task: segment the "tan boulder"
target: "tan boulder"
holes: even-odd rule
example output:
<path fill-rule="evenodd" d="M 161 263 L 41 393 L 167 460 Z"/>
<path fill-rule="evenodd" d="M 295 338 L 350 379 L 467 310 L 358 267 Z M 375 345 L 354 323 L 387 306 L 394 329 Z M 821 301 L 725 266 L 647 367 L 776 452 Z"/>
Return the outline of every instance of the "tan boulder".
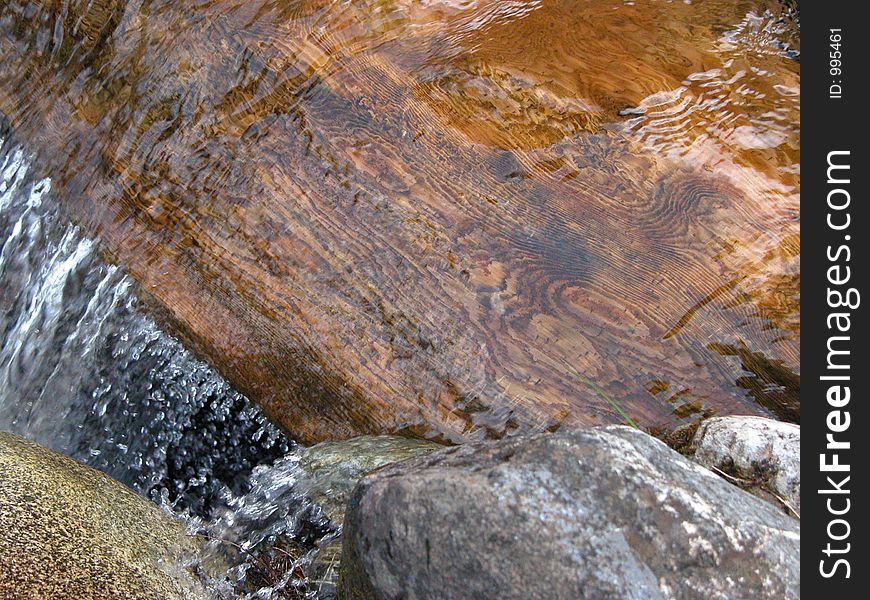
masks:
<path fill-rule="evenodd" d="M 44 598 L 77 600 L 112 599 L 196 600 L 211 597 L 189 568 L 196 549 L 196 543 L 186 535 L 184 527 L 164 513 L 158 507 L 102 473 L 55 452 L 11 434 L 0 431 L 0 597 L 11 600 Z"/>

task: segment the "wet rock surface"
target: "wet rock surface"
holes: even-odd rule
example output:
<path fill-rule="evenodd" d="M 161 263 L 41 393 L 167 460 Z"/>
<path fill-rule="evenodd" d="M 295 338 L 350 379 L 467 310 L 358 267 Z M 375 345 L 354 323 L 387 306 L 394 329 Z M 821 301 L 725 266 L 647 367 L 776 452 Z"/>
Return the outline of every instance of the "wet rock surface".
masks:
<path fill-rule="evenodd" d="M 211 597 L 187 567 L 197 547 L 179 523 L 172 520 L 156 506 L 102 473 L 17 436 L 0 432 L 0 598 L 109 599 L 151 598 L 188 600 Z"/>
<path fill-rule="evenodd" d="M 385 465 L 430 453 L 444 446 L 431 442 L 395 436 L 361 436 L 344 441 L 320 443 L 304 450 L 300 463 L 303 473 L 299 489 L 321 506 L 328 517 L 338 524 L 342 524 L 346 504 L 354 487 L 360 478 L 369 472 Z"/>
<path fill-rule="evenodd" d="M 793 57 L 800 33 L 777 0 L 681 2 L 386 2 L 208 2 L 191 11 L 173 0 L 58 3 L 9 0 L 0 5 L 0 112 L 52 182 L 52 198 L 148 295 L 177 335 L 302 444 L 383 432 L 462 442 L 624 421 L 623 412 L 641 426 L 668 428 L 707 413 L 799 415 L 799 64 Z"/>
<path fill-rule="evenodd" d="M 734 483 L 761 497 L 779 503 L 786 502 L 789 509 L 799 514 L 800 510 L 800 426 L 759 417 L 743 416 L 730 416 L 710 419 L 701 424 L 693 439 L 694 459 L 698 463 L 722 473 Z"/>
<path fill-rule="evenodd" d="M 62 215 L 50 194 L 51 182 L 39 175 L 39 167 L 18 145 L 4 144 L 0 133 L 0 408 L 0 430 L 13 433 L 93 467 L 171 512 L 202 540 L 210 540 L 198 555 L 197 568 L 215 576 L 208 583 L 230 597 L 256 592 L 259 585 L 282 584 L 270 597 L 292 596 L 307 584 L 296 573 L 285 582 L 286 547 L 295 556 L 306 551 L 333 526 L 317 507 L 295 491 L 301 449 L 265 418 L 262 411 L 223 379 L 217 371 L 168 334 L 137 297 L 137 285 L 120 270 L 102 260 L 96 245 Z"/>
<path fill-rule="evenodd" d="M 143 495 L 207 519 L 221 503 L 225 489 L 236 495 L 248 493 L 250 473 L 257 465 L 270 464 L 290 451 L 294 444 L 251 401 L 230 386 L 211 365 L 196 357 L 178 340 L 166 334 L 137 297 L 137 285 L 118 268 L 103 261 L 94 243 L 64 217 L 50 193 L 51 181 L 38 176 L 39 169 L 19 146 L 5 144 L 0 132 L 0 377 L 0 430 L 12 432 L 100 470 Z"/>
<path fill-rule="evenodd" d="M 448 449 L 383 468 L 363 478 L 353 492 L 345 520 L 341 590 L 345 600 L 393 598 L 515 598 L 760 599 L 799 598 L 800 523 L 770 505 L 732 485 L 640 431 L 616 426 Z"/>
<path fill-rule="evenodd" d="M 364 436 L 336 442 L 324 442 L 303 450 L 299 464 L 301 472 L 297 490 L 319 505 L 325 516 L 338 526 L 342 525 L 346 505 L 352 491 L 361 477 L 378 468 L 400 461 L 422 456 L 445 447 L 428 441 L 386 435 L 382 436 Z M 341 539 L 339 535 L 331 535 L 320 541 L 319 550 L 313 560 L 309 570 L 309 576 L 315 583 L 319 599 L 334 598 L 341 559 Z"/>

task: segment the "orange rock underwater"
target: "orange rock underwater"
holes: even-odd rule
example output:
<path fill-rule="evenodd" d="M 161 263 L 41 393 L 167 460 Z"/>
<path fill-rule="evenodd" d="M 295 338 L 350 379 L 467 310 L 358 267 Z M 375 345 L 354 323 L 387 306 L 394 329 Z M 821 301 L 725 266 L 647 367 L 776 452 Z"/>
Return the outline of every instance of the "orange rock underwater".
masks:
<path fill-rule="evenodd" d="M 35 153 L 59 203 L 137 282 L 171 328 L 302 442 L 388 432 L 455 441 L 630 420 L 645 428 L 668 429 L 706 414 L 760 414 L 799 419 L 799 30 L 795 10 L 773 1 L 624 2 L 620 0 L 348 0 L 198 0 L 8 0 L 0 10 L 0 107 L 16 140 Z"/>

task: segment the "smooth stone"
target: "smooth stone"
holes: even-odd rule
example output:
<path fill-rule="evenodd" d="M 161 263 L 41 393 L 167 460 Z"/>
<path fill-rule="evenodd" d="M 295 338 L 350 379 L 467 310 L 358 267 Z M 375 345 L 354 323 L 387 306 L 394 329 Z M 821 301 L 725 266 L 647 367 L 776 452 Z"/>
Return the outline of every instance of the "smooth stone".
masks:
<path fill-rule="evenodd" d="M 306 449 L 299 463 L 304 473 L 297 488 L 322 507 L 326 515 L 337 524 L 342 524 L 346 504 L 354 487 L 360 478 L 369 472 L 386 465 L 433 452 L 445 446 L 433 442 L 396 436 L 361 436 L 347 440 L 321 443 Z"/>
<path fill-rule="evenodd" d="M 189 568 L 196 549 L 194 540 L 187 536 L 182 524 L 173 520 L 155 505 L 99 471 L 10 433 L 0 432 L 0 598 L 105 599 L 145 598 L 191 600 L 211 597 Z"/>
<path fill-rule="evenodd" d="M 383 468 L 363 478 L 352 493 L 345 520 L 340 590 L 344 600 L 403 599 L 613 599 L 787 599 L 800 597 L 800 523 L 769 504 L 733 486 L 645 433 L 627 427 L 613 426 L 452 448 Z"/>
<path fill-rule="evenodd" d="M 693 439 L 694 460 L 706 467 L 718 470 L 746 489 L 765 499 L 777 501 L 785 500 L 796 513 L 800 513 L 800 426 L 761 417 L 744 416 L 715 417 L 702 423 Z M 777 497 L 771 499 L 771 493 Z"/>

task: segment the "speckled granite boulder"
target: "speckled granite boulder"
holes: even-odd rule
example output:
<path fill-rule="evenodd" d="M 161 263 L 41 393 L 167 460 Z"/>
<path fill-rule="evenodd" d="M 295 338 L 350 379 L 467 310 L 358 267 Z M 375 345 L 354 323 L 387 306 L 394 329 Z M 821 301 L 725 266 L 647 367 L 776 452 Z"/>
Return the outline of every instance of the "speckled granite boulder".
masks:
<path fill-rule="evenodd" d="M 7 599 L 43 598 L 79 600 L 98 599 L 178 599 L 193 600 L 209 597 L 204 588 L 185 566 L 194 550 L 194 544 L 186 535 L 183 527 L 163 513 L 158 507 L 102 473 L 55 452 L 11 434 L 0 432 L 0 597 Z"/>
<path fill-rule="evenodd" d="M 707 420 L 700 426 L 693 439 L 694 457 L 695 461 L 707 467 L 714 468 L 734 478 L 750 491 L 766 499 L 778 500 L 770 497 L 770 493 L 784 500 L 796 511 L 800 512 L 800 426 L 793 424 L 754 416 L 730 416 Z"/>
<path fill-rule="evenodd" d="M 375 599 L 571 599 L 711 599 L 746 600 L 800 598 L 800 524 L 773 506 L 741 490 L 638 430 L 616 426 L 452 448 L 386 467 L 365 476 L 355 488 L 345 516 L 341 589 L 344 600 Z"/>

